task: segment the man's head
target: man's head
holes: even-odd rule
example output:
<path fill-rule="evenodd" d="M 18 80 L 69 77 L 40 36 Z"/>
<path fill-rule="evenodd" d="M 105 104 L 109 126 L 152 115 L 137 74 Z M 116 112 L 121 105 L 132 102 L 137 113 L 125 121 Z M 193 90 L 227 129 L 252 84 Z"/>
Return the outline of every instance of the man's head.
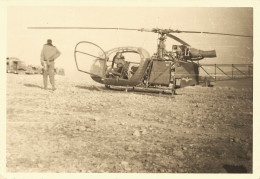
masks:
<path fill-rule="evenodd" d="M 116 56 L 117 54 L 117 58 L 124 59 L 124 57 L 122 53 L 121 52 L 117 52 Z"/>
<path fill-rule="evenodd" d="M 48 39 L 47 42 L 48 45 L 52 45 L 52 40 L 50 39 Z"/>

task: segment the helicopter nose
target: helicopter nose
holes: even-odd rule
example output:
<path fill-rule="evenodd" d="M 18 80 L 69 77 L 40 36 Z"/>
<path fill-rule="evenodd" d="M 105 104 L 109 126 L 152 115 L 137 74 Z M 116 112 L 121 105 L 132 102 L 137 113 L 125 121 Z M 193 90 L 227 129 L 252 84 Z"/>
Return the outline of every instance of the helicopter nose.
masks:
<path fill-rule="evenodd" d="M 95 76 L 91 76 L 91 78 L 95 81 L 99 83 L 102 83 L 103 85 L 104 81 L 101 77 Z"/>

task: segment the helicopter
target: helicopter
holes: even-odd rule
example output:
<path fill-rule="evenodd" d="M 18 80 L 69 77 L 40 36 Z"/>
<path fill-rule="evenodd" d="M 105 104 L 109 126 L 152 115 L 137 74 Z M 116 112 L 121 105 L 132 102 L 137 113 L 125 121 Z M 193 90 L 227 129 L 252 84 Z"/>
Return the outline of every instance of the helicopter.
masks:
<path fill-rule="evenodd" d="M 149 29 L 116 28 L 90 27 L 27 27 L 30 29 L 81 29 L 104 30 L 124 30 L 131 31 L 150 32 L 159 34 L 157 46 L 157 51 L 151 56 L 148 51 L 141 47 L 137 47 L 127 46 L 114 48 L 110 50 L 105 51 L 99 46 L 91 42 L 83 41 L 77 43 L 74 50 L 74 55 L 76 66 L 78 71 L 89 74 L 93 80 L 104 85 L 111 90 L 114 87 L 123 87 L 127 92 L 131 87 L 133 90 L 150 91 L 148 90 L 163 92 L 170 91 L 171 94 L 176 94 L 176 89 L 188 86 L 193 86 L 199 83 L 199 63 L 196 63 L 205 58 L 216 58 L 216 50 L 206 51 L 194 48 L 183 40 L 172 34 L 181 33 L 195 33 L 220 35 L 246 37 L 251 37 L 253 36 L 234 34 L 210 32 L 188 31 L 182 31 L 178 30 L 157 28 Z M 167 51 L 165 42 L 168 37 L 180 43 L 182 45 L 172 45 L 172 50 Z"/>

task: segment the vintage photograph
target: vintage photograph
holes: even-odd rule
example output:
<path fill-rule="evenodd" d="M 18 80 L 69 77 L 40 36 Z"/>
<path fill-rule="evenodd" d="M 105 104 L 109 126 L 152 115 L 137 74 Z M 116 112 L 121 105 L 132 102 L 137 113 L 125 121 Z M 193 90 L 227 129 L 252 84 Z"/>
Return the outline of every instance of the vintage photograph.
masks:
<path fill-rule="evenodd" d="M 6 12 L 7 29 L 6 44 L 7 49 L 6 68 L 6 172 L 13 173 L 141 173 L 189 174 L 222 174 L 233 173 L 253 174 L 253 168 L 253 33 L 254 7 L 191 7 L 82 6 L 8 6 Z"/>

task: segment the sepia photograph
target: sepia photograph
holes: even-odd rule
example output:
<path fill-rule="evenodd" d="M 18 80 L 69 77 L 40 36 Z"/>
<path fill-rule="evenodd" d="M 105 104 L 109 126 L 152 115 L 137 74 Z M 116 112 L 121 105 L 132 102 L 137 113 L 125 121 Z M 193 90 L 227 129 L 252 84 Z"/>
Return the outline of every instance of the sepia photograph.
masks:
<path fill-rule="evenodd" d="M 84 5 L 71 4 L 63 5 L 58 3 L 54 5 L 33 5 L 25 4 L 7 5 L 5 9 L 6 34 L 4 43 L 6 52 L 2 60 L 4 77 L 2 81 L 4 86 L 5 106 L 2 110 L 5 114 L 5 128 L 4 169 L 6 174 L 26 173 L 26 175 L 51 173 L 58 174 L 68 173 L 81 174 L 167 174 L 171 176 L 178 174 L 250 174 L 254 174 L 254 132 L 253 111 L 255 99 L 253 91 L 256 65 L 255 61 L 255 27 L 254 6 L 230 6 L 212 7 L 198 6 L 150 5 Z"/>

